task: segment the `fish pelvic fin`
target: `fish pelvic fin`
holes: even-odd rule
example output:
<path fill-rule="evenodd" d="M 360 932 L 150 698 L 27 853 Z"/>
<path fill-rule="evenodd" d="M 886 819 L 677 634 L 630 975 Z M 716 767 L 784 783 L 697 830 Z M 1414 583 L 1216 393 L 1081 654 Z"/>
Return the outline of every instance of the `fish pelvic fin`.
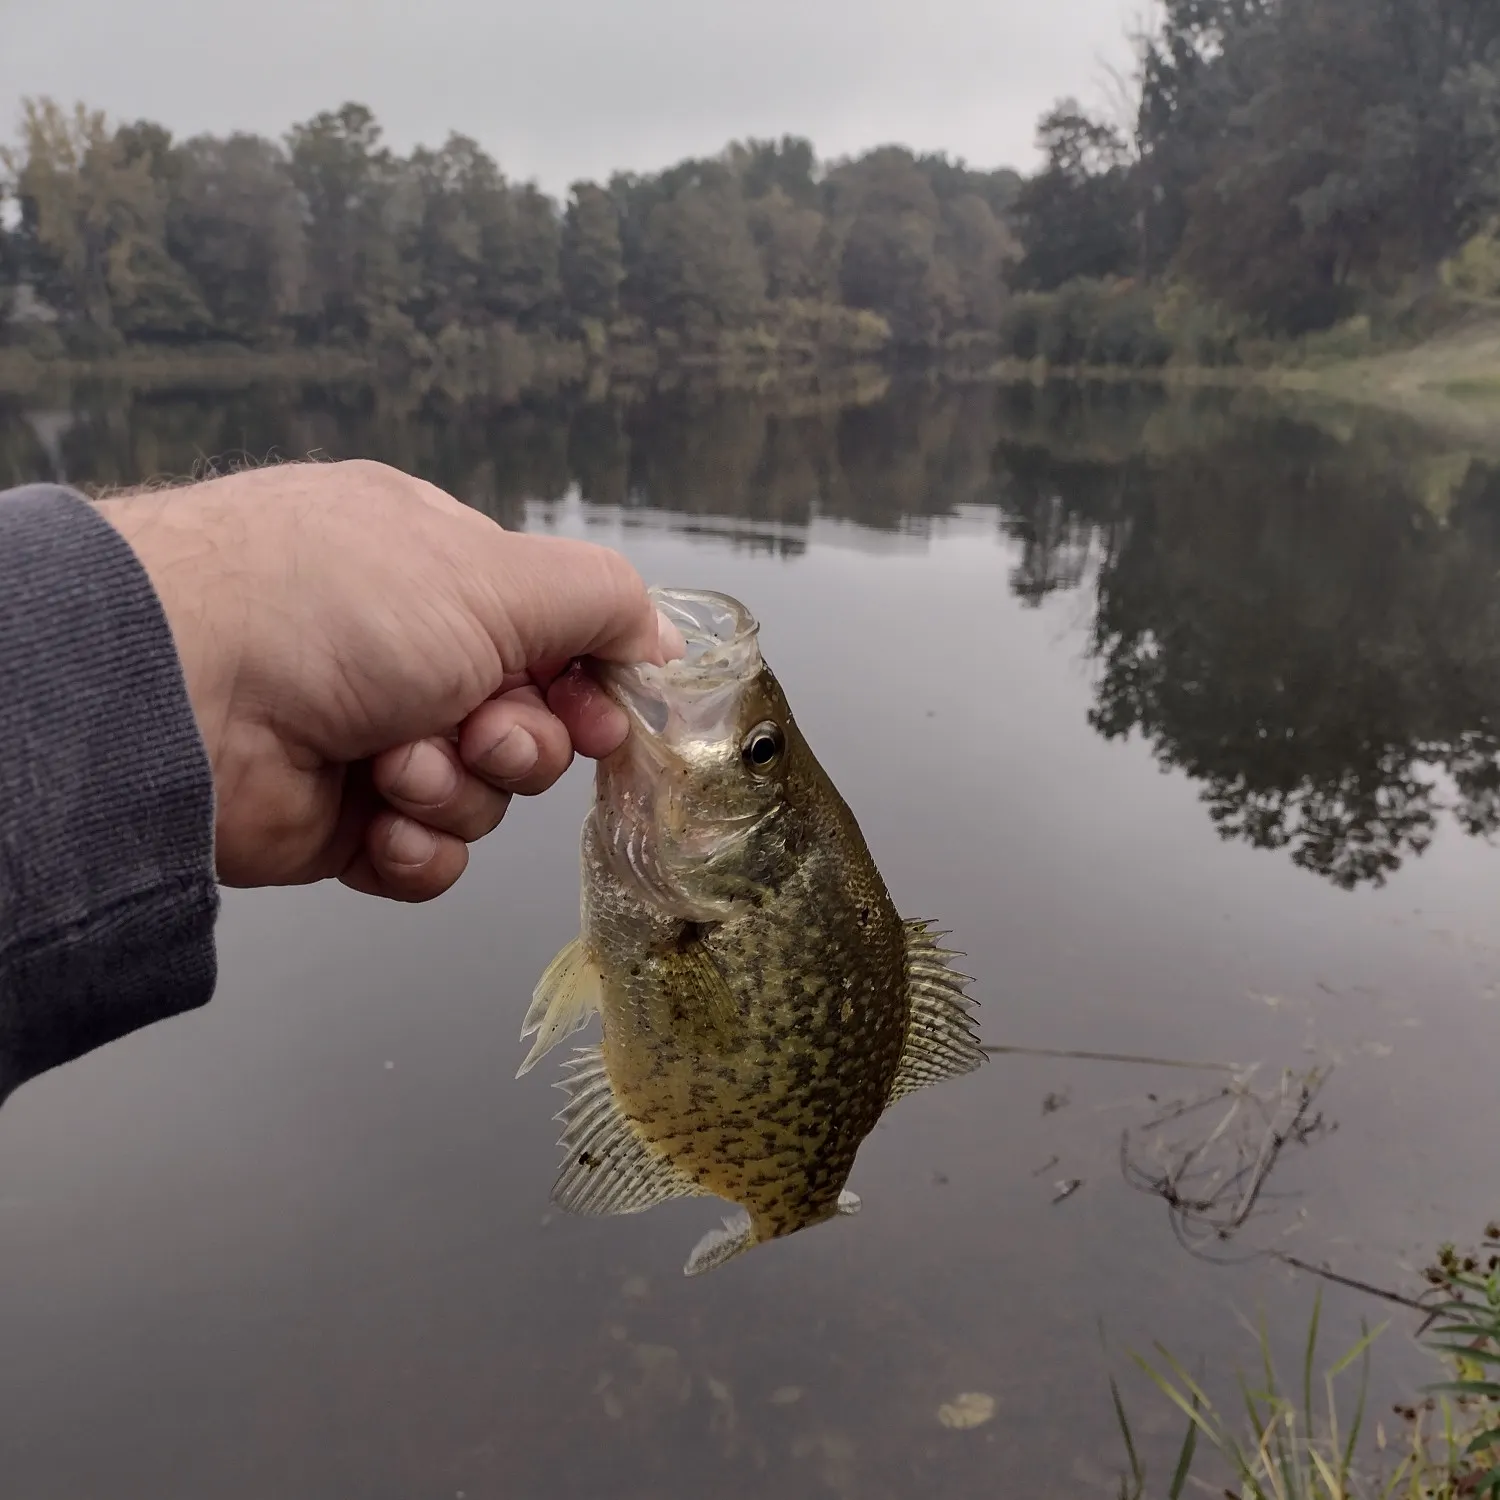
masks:
<path fill-rule="evenodd" d="M 921 1088 L 974 1072 L 986 1059 L 974 1029 L 972 1011 L 976 1003 L 964 990 L 970 978 L 950 966 L 949 959 L 961 956 L 936 944 L 947 933 L 931 931 L 930 921 L 909 919 L 906 923 L 906 969 L 911 1005 L 901 1061 L 887 1101 L 891 1103 Z"/>
<path fill-rule="evenodd" d="M 721 1265 L 754 1246 L 757 1240 L 750 1214 L 741 1209 L 723 1218 L 722 1225 L 707 1232 L 693 1248 L 684 1266 L 684 1275 L 689 1277 L 699 1275 Z"/>
<path fill-rule="evenodd" d="M 640 1135 L 618 1106 L 600 1048 L 594 1046 L 581 1048 L 563 1064 L 566 1075 L 557 1086 L 567 1090 L 569 1101 L 557 1117 L 565 1126 L 559 1144 L 566 1152 L 565 1162 L 553 1189 L 552 1200 L 562 1209 L 579 1215 L 602 1216 L 637 1213 L 674 1198 L 698 1195 L 698 1186 L 656 1152 Z"/>
<path fill-rule="evenodd" d="M 522 1040 L 535 1032 L 536 1039 L 517 1073 L 518 1078 L 529 1072 L 542 1057 L 560 1042 L 583 1027 L 601 1006 L 602 978 L 597 965 L 584 947 L 580 938 L 575 938 L 562 948 L 549 964 L 537 984 L 520 1033 Z"/>

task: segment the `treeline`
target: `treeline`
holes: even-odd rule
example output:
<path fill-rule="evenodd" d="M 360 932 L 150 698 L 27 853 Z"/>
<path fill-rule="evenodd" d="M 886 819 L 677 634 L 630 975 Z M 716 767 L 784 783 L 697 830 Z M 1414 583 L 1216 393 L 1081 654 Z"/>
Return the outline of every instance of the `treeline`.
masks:
<path fill-rule="evenodd" d="M 697 349 L 786 339 L 876 353 L 889 344 L 929 348 L 966 333 L 995 333 L 1004 307 L 1005 268 L 1021 254 L 1004 221 L 1021 179 L 895 148 L 825 165 L 806 140 L 750 141 L 658 173 L 576 184 L 560 206 L 532 184 L 511 181 L 475 141 L 454 134 L 440 149 L 393 153 L 370 110 L 353 103 L 294 127 L 281 143 L 249 135 L 179 140 L 149 121 L 113 127 L 99 114 L 39 100 L 27 104 L 19 142 L 4 155 L 12 225 L 0 238 L 0 286 L 26 287 L 8 335 L 91 355 L 131 345 L 183 346 L 215 341 L 265 349 L 305 346 L 457 351 L 496 329 L 587 344 L 663 341 Z"/>
<path fill-rule="evenodd" d="M 1065 102 L 1041 122 L 1046 167 L 1027 183 L 1012 210 L 1024 251 L 1016 284 L 1047 293 L 1072 283 L 1128 278 L 1145 283 L 1174 283 L 1248 328 L 1288 335 L 1326 328 L 1382 299 L 1411 298 L 1436 288 L 1445 262 L 1492 223 L 1500 206 L 1500 6 L 1493 0 L 1161 0 L 1156 28 L 1141 38 L 1133 122 L 1125 129 Z M 1167 316 L 1163 328 L 1176 332 L 1183 319 Z M 1213 326 L 1200 320 L 1200 335 L 1211 340 Z"/>
<path fill-rule="evenodd" d="M 560 205 L 529 183 L 511 181 L 476 142 L 455 134 L 440 148 L 393 153 L 368 109 L 353 103 L 294 127 L 282 142 L 246 135 L 179 140 L 149 121 L 113 126 L 97 113 L 34 100 L 1 164 L 0 293 L 12 292 L 0 336 L 41 353 L 110 354 L 126 346 L 349 349 L 411 363 L 492 359 L 517 346 L 618 361 L 638 349 L 767 358 L 968 350 L 1066 366 L 1241 362 L 1259 341 L 1322 331 L 1369 309 L 1416 305 L 1445 278 L 1500 295 L 1500 247 L 1489 233 L 1500 211 L 1500 5 L 1494 0 L 1161 0 L 1153 28 L 1139 38 L 1135 91 L 1111 122 L 1064 100 L 1038 126 L 1044 164 L 1030 179 L 890 146 L 847 161 L 821 162 L 807 140 L 747 141 L 661 172 L 577 183 Z"/>

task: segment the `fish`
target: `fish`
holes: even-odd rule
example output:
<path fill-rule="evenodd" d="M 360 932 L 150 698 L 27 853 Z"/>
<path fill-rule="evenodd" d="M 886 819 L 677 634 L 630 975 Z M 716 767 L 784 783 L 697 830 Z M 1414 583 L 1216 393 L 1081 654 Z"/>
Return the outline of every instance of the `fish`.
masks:
<path fill-rule="evenodd" d="M 933 921 L 900 917 L 856 820 L 802 735 L 779 683 L 760 652 L 758 621 L 743 603 L 721 592 L 657 587 L 648 592 L 683 637 L 684 654 L 663 666 L 590 664 L 598 681 L 631 722 L 626 741 L 596 766 L 594 799 L 581 831 L 580 931 L 552 960 L 536 985 L 520 1036 L 535 1038 L 517 1077 L 599 1015 L 600 1039 L 563 1062 L 562 1161 L 551 1198 L 564 1211 L 587 1215 L 633 1214 L 682 1197 L 715 1197 L 735 1207 L 692 1248 L 683 1273 L 699 1275 L 769 1241 L 858 1211 L 861 1199 L 846 1187 L 859 1147 L 892 1104 L 918 1089 L 971 1073 L 986 1060 L 975 1031 L 975 1001 Z"/>

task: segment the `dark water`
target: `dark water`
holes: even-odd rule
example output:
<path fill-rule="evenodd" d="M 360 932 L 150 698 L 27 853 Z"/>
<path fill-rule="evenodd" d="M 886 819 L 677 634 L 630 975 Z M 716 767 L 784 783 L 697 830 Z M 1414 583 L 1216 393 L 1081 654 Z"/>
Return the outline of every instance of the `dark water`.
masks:
<path fill-rule="evenodd" d="M 623 548 L 651 580 L 725 589 L 747 600 L 808 737 L 857 813 L 900 907 L 954 929 L 994 1043 L 1262 1064 L 1251 1086 L 1328 1061 L 1323 1131 L 1281 1157 L 1256 1215 L 1205 1264 L 1174 1239 L 1166 1204 L 1122 1179 L 1121 1131 L 1137 1159 L 1211 1131 L 1227 1104 L 1148 1129 L 1173 1103 L 1222 1086 L 1225 1074 L 1017 1056 L 903 1103 L 867 1143 L 853 1177 L 865 1210 L 687 1282 L 679 1267 L 714 1210 L 688 1201 L 625 1220 L 581 1221 L 551 1214 L 556 1068 L 512 1081 L 530 986 L 576 923 L 576 832 L 590 793 L 587 766 L 513 814 L 451 896 L 423 909 L 385 908 L 337 889 L 228 895 L 216 1002 L 27 1086 L 0 1115 L 0 1468 L 6 1500 L 161 1497 L 871 1497 L 1107 1494 L 1122 1462 L 1104 1372 L 1116 1368 L 1153 1457 L 1178 1429 L 1124 1356 L 1158 1338 L 1221 1384 L 1256 1353 L 1237 1316 L 1264 1313 L 1289 1370 L 1295 1367 L 1313 1283 L 1254 1251 L 1276 1248 L 1408 1291 L 1440 1240 L 1473 1238 L 1497 1204 L 1490 1116 L 1500 1019 L 1497 709 L 1500 705 L 1500 473 L 1377 421 L 1313 424 L 1262 412 L 1063 393 L 919 390 L 842 410 L 721 395 L 463 412 L 364 394 L 287 390 L 0 406 L 0 477 L 127 482 L 233 452 L 378 456 L 425 474 L 507 523 L 583 534 Z M 1331 1287 L 1326 1310 L 1330 1356 L 1366 1318 L 1395 1320 L 1376 1348 L 1382 1397 L 1433 1376 L 1398 1309 Z M 964 1391 L 993 1397 L 994 1419 L 969 1431 L 944 1427 L 938 1409 Z"/>

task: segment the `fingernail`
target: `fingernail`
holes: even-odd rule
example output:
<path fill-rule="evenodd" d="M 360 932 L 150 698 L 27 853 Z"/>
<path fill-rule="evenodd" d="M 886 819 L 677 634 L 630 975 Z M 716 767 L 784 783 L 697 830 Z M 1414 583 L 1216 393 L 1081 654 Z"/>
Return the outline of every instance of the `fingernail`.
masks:
<path fill-rule="evenodd" d="M 515 780 L 529 773 L 536 764 L 539 752 L 536 742 L 529 732 L 516 725 L 478 759 L 479 766 L 489 775 L 499 780 Z"/>
<path fill-rule="evenodd" d="M 458 772 L 449 758 L 432 743 L 418 742 L 412 746 L 405 763 L 392 783 L 391 795 L 416 806 L 437 807 L 451 798 L 458 788 Z"/>
<path fill-rule="evenodd" d="M 400 818 L 393 823 L 387 839 L 386 856 L 390 864 L 409 867 L 419 867 L 431 860 L 437 851 L 437 839 L 430 830 L 410 819 Z"/>
<path fill-rule="evenodd" d="M 670 661 L 684 656 L 686 650 L 685 641 L 678 628 L 662 611 L 657 609 L 659 644 L 664 660 Z"/>

